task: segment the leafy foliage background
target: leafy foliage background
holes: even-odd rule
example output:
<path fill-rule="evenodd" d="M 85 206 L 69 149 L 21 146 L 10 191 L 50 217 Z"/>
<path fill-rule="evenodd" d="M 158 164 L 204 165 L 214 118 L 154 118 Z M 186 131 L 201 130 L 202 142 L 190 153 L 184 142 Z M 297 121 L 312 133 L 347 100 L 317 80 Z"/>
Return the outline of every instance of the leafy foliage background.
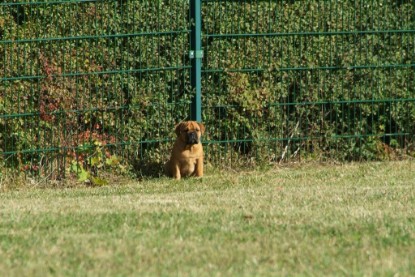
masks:
<path fill-rule="evenodd" d="M 203 88 L 204 117 L 208 122 L 216 120 L 217 124 L 208 124 L 213 156 L 238 163 L 242 156 L 251 160 L 280 161 L 289 158 L 298 158 L 350 160 L 367 160 L 395 158 L 409 152 L 413 146 L 415 109 L 414 104 L 414 37 L 415 17 L 413 1 L 253 1 L 249 2 L 227 1 L 207 1 L 204 6 L 205 50 Z M 224 141 L 235 141 L 227 148 L 222 146 Z"/>
<path fill-rule="evenodd" d="M 415 40 L 415 4 L 411 1 L 290 1 L 202 1 L 203 15 L 203 46 L 204 50 L 202 83 L 203 119 L 208 128 L 205 138 L 207 161 L 220 165 L 272 162 L 296 158 L 353 160 L 389 158 L 412 152 L 415 114 L 414 80 Z M 188 2 L 182 0 L 150 1 L 119 1 L 70 1 L 66 3 L 51 1 L 21 4 L 15 1 L 2 4 L 0 16 L 0 140 L 1 162 L 4 168 L 16 168 L 27 173 L 57 178 L 65 177 L 74 159 L 87 166 L 99 142 L 106 156 L 117 155 L 137 174 L 160 173 L 162 163 L 167 159 L 175 123 L 188 118 L 193 91 L 189 85 L 189 29 Z"/>

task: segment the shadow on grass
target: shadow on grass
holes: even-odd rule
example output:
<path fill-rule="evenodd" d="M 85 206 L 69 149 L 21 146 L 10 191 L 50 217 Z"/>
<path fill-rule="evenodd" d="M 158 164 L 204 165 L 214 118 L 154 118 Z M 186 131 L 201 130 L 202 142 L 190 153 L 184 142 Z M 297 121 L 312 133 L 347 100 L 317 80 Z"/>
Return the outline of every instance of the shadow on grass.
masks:
<path fill-rule="evenodd" d="M 154 179 L 158 178 L 163 177 L 165 176 L 164 171 L 164 162 L 144 161 L 135 161 L 133 164 L 133 169 L 136 176 L 138 180 L 149 179 Z"/>

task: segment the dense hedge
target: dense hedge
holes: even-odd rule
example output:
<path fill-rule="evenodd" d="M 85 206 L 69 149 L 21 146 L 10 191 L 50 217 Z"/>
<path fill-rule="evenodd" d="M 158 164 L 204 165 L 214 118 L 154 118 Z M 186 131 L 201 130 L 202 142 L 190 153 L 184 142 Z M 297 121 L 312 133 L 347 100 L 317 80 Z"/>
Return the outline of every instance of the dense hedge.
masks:
<path fill-rule="evenodd" d="M 231 148 L 229 156 L 238 160 L 241 152 L 271 160 L 297 156 L 353 160 L 358 159 L 381 159 L 402 153 L 395 148 L 403 148 L 407 150 L 413 146 L 415 107 L 414 103 L 415 13 L 413 1 L 254 1 L 241 6 L 239 1 L 228 1 L 224 4 L 217 1 L 210 1 L 204 7 L 205 34 L 222 34 L 222 36 L 206 36 L 205 49 L 203 94 L 205 103 L 204 118 L 208 121 L 221 117 L 219 128 L 216 124 L 209 132 L 214 141 L 245 139 Z M 231 34 L 271 34 L 253 37 L 235 36 Z M 212 154 L 224 154 L 214 148 Z"/>
<path fill-rule="evenodd" d="M 203 103 L 203 119 L 208 127 L 205 139 L 208 161 L 227 164 L 231 161 L 273 162 L 288 158 L 301 157 L 348 159 L 380 159 L 411 148 L 415 131 L 414 72 L 415 50 L 415 4 L 411 1 L 203 1 L 203 43 L 204 51 L 202 85 Z M 29 4 L 2 4 L 0 16 L 0 70 L 1 148 L 3 165 L 42 175 L 64 176 L 73 160 L 88 163 L 85 158 L 93 156 L 99 142 L 107 157 L 116 154 L 142 175 L 151 167 L 159 173 L 159 166 L 167 157 L 174 124 L 188 117 L 192 92 L 189 83 L 189 41 L 188 2 L 183 0 L 149 1 L 119 1 L 71 1 L 67 3 L 48 1 Z M 257 36 L 237 36 L 233 34 L 261 34 Z"/>
<path fill-rule="evenodd" d="M 6 115 L 1 122 L 1 150 L 12 155 L 4 155 L 6 165 L 33 170 L 57 171 L 58 177 L 64 174 L 68 166 L 68 157 L 82 160 L 91 155 L 97 141 L 108 146 L 111 152 L 116 152 L 131 163 L 143 160 L 144 154 L 157 161 L 166 158 L 159 155 L 158 143 L 168 138 L 175 123 L 188 115 L 190 93 L 189 93 L 187 60 L 188 40 L 187 5 L 179 1 L 75 1 L 64 3 L 1 6 L 4 12 L 0 15 L 0 33 L 2 42 L 0 46 L 0 70 L 3 78 L 1 86 L 1 111 Z M 12 151 L 27 151 L 16 155 Z"/>

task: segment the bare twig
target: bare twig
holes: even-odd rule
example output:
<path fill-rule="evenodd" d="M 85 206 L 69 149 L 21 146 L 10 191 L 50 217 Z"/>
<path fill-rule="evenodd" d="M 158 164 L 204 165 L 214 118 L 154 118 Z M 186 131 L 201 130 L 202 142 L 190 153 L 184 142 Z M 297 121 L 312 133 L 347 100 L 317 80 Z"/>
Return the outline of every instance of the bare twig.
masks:
<path fill-rule="evenodd" d="M 286 146 L 281 156 L 281 158 L 279 164 L 281 164 L 285 157 L 288 151 L 288 147 L 290 144 L 291 140 L 296 132 L 297 132 L 297 130 L 299 126 L 299 120 L 296 124 L 296 125 L 294 129 L 291 134 Z M 296 152 L 298 152 L 299 149 L 298 148 Z"/>

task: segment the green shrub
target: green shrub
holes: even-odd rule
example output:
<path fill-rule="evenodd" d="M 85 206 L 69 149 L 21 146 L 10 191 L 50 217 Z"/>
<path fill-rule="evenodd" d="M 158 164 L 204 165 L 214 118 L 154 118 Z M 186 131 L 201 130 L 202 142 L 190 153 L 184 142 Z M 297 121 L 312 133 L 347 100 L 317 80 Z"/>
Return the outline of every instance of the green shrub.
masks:
<path fill-rule="evenodd" d="M 216 36 L 206 35 L 204 47 L 205 52 L 203 88 L 204 118 L 209 122 L 220 118 L 219 129 L 217 123 L 208 129 L 209 139 L 218 142 L 230 139 L 234 141 L 220 150 L 215 146 L 213 152 L 231 149 L 245 156 L 262 157 L 268 162 L 293 157 L 331 158 L 343 160 L 382 159 L 390 156 L 388 151 L 391 140 L 407 151 L 413 147 L 415 104 L 412 96 L 414 92 L 414 72 L 411 65 L 415 58 L 413 33 L 404 31 L 414 30 L 414 4 L 410 1 L 257 1 L 242 4 L 236 1 L 208 1 L 204 7 L 204 34 L 221 34 Z M 261 34 L 256 36 L 237 36 L 233 34 Z"/>
<path fill-rule="evenodd" d="M 343 160 L 383 159 L 412 149 L 415 130 L 414 74 L 415 46 L 414 34 L 404 30 L 415 30 L 415 4 L 411 1 L 311 1 L 203 1 L 203 44 L 204 52 L 202 81 L 203 119 L 208 129 L 205 137 L 207 160 L 220 164 L 232 160 L 234 164 L 274 162 L 291 158 L 331 158 Z M 138 176 L 145 175 L 158 176 L 167 157 L 175 123 L 188 118 L 193 92 L 189 83 L 189 41 L 188 2 L 183 0 L 155 1 L 75 1 L 64 3 L 16 3 L 2 4 L 0 18 L 0 135 L 1 162 L 3 166 L 20 170 L 31 175 L 60 179 L 67 176 L 74 161 L 85 160 L 78 168 L 91 166 L 84 158 L 86 144 L 91 146 L 89 156 L 94 156 L 94 143 L 100 143 Z"/>

